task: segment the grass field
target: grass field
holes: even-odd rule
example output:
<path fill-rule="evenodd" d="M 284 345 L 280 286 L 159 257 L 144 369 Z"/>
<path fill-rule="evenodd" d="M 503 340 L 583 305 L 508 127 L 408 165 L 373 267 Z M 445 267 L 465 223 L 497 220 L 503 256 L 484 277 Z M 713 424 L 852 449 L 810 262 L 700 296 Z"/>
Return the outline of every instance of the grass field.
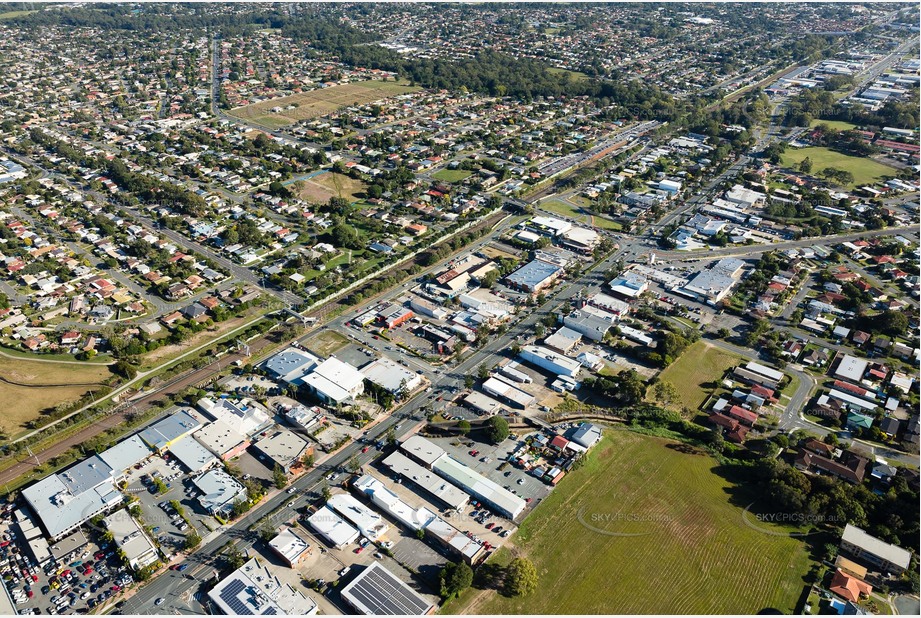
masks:
<path fill-rule="evenodd" d="M 401 82 L 372 80 L 316 89 L 311 91 L 278 98 L 232 109 L 229 114 L 243 120 L 248 120 L 272 127 L 284 126 L 334 112 L 343 107 L 365 104 L 390 97 L 419 90 L 419 88 L 409 86 L 407 82 Z M 276 108 L 281 111 L 272 112 Z"/>
<path fill-rule="evenodd" d="M 581 82 L 586 81 L 590 78 L 586 74 L 578 71 L 574 71 L 555 67 L 549 67 L 548 70 L 549 73 L 557 74 L 561 75 L 566 74 L 570 75 L 571 81 L 574 82 Z"/>
<path fill-rule="evenodd" d="M 473 174 L 473 172 L 469 170 L 457 169 L 458 170 L 443 169 L 431 175 L 434 179 L 446 182 L 458 182 L 467 178 Z"/>
<path fill-rule="evenodd" d="M 697 410 L 705 401 L 712 388 L 702 386 L 719 380 L 726 369 L 734 366 L 740 362 L 740 358 L 703 341 L 698 341 L 686 349 L 679 359 L 664 370 L 660 375 L 661 380 L 670 382 L 676 387 L 681 397 L 681 403 L 693 410 Z"/>
<path fill-rule="evenodd" d="M 5 20 L 21 17 L 37 12 L 33 10 L 20 10 L 18 11 L 12 11 L 4 12 L 0 13 L 0 21 Z"/>
<path fill-rule="evenodd" d="M 599 216 L 594 216 L 582 211 L 579 206 L 575 206 L 565 201 L 557 199 L 552 199 L 540 202 L 540 208 L 564 216 L 569 217 L 584 224 L 603 229 L 614 231 L 618 231 L 622 230 L 622 226 L 615 221 Z M 585 199 L 583 198 L 572 198 L 575 199 Z"/>
<path fill-rule="evenodd" d="M 313 352 L 318 355 L 325 358 L 348 345 L 349 341 L 346 337 L 337 332 L 329 330 L 324 330 L 309 338 L 305 343 L 306 347 Z"/>
<path fill-rule="evenodd" d="M 33 361 L 0 357 L 0 401 L 5 403 L 0 421 L 0 430 L 9 435 L 13 435 L 25 429 L 25 423 L 40 417 L 42 410 L 77 400 L 87 392 L 101 385 L 104 380 L 112 375 L 108 367 L 94 364 L 73 364 Z"/>
<path fill-rule="evenodd" d="M 893 176 L 897 173 L 895 169 L 867 158 L 857 157 L 842 154 L 824 147 L 809 147 L 786 151 L 782 157 L 782 165 L 790 167 L 796 166 L 807 157 L 811 158 L 813 174 L 818 174 L 822 169 L 830 167 L 850 172 L 854 178 L 854 183 L 849 186 L 850 188 L 876 182 L 884 176 Z"/>
<path fill-rule="evenodd" d="M 325 203 L 332 197 L 341 197 L 353 202 L 365 194 L 367 186 L 364 182 L 335 172 L 327 172 L 308 179 L 295 182 L 292 188 L 299 198 L 318 203 Z"/>
<path fill-rule="evenodd" d="M 839 131 L 845 131 L 857 128 L 855 124 L 843 121 L 814 119 L 810 122 L 810 127 L 815 127 L 821 124 L 827 125 L 830 128 Z"/>
<path fill-rule="evenodd" d="M 583 468 L 570 473 L 511 538 L 519 553 L 533 561 L 539 573 L 538 591 L 524 597 L 509 598 L 492 591 L 469 590 L 455 603 L 449 604 L 441 613 L 514 614 L 753 614 L 768 606 L 792 614 L 810 565 L 806 546 L 796 538 L 762 532 L 787 532 L 780 527 L 758 523 L 760 530 L 745 524 L 743 508 L 730 503 L 729 495 L 739 490 L 712 471 L 715 461 L 707 455 L 688 451 L 678 443 L 625 431 L 612 431 L 591 451 Z M 512 552 L 501 551 L 495 562 L 508 563 Z"/>

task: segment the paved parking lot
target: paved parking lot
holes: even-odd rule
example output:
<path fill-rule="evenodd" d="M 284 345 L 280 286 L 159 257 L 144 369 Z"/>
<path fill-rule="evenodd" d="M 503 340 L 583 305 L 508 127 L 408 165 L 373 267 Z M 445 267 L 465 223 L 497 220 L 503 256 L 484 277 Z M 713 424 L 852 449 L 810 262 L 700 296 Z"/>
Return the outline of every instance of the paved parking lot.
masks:
<path fill-rule="evenodd" d="M 134 580 L 126 580 L 125 568 L 115 553 L 114 545 L 103 543 L 101 547 L 94 540 L 93 532 L 78 531 L 51 547 L 52 557 L 41 565 L 36 564 L 33 554 L 9 516 L 5 515 L 0 522 L 0 538 L 3 544 L 0 548 L 0 572 L 14 602 L 17 613 L 42 614 L 56 613 L 61 614 L 86 613 L 97 605 L 120 595 L 122 587 Z"/>
<path fill-rule="evenodd" d="M 531 498 L 528 510 L 533 508 L 550 493 L 552 487 L 511 464 L 500 470 L 508 456 L 514 451 L 519 443 L 517 439 L 509 438 L 498 445 L 494 445 L 467 438 L 459 441 L 453 438 L 434 438 L 433 441 L 443 448 L 453 457 L 493 481 L 525 499 Z M 470 455 L 471 451 L 477 451 L 477 455 Z M 506 525 L 512 522 L 504 520 Z M 473 526 L 480 526 L 474 522 Z M 475 533 L 482 538 L 482 534 Z"/>
<path fill-rule="evenodd" d="M 409 567 L 419 573 L 422 578 L 433 584 L 438 583 L 438 575 L 448 560 L 445 556 L 429 546 L 421 540 L 403 533 L 397 533 L 401 535 L 391 550 L 396 561 Z M 389 535 L 392 539 L 395 535 L 392 531 Z M 390 565 L 384 564 L 388 568 L 393 570 Z"/>

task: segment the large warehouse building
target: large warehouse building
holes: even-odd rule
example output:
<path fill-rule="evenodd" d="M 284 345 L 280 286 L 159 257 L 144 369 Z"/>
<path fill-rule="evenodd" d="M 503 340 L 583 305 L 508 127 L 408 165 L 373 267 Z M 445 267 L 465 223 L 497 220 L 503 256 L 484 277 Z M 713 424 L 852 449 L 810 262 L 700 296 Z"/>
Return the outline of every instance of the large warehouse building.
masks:
<path fill-rule="evenodd" d="M 356 541 L 360 535 L 359 531 L 348 523 L 327 505 L 320 508 L 307 519 L 309 525 L 328 542 L 334 547 L 340 549 Z"/>
<path fill-rule="evenodd" d="M 323 402 L 331 405 L 342 404 L 353 400 L 364 392 L 364 376 L 359 370 L 333 356 L 317 366 L 310 374 L 303 378 L 303 383 Z"/>
<path fill-rule="evenodd" d="M 424 598 L 379 563 L 375 562 L 363 570 L 355 579 L 342 589 L 341 595 L 360 615 L 426 615 L 432 613 L 436 605 Z"/>
<path fill-rule="evenodd" d="M 432 442 L 418 435 L 414 435 L 402 443 L 400 447 L 405 454 L 480 501 L 486 503 L 503 516 L 513 520 L 523 512 L 526 506 L 525 500 L 449 456 L 443 449 Z"/>
<path fill-rule="evenodd" d="M 316 615 L 318 608 L 316 602 L 302 594 L 290 585 L 282 582 L 266 567 L 255 558 L 251 558 L 248 562 L 221 581 L 208 593 L 209 599 L 226 615 Z"/>

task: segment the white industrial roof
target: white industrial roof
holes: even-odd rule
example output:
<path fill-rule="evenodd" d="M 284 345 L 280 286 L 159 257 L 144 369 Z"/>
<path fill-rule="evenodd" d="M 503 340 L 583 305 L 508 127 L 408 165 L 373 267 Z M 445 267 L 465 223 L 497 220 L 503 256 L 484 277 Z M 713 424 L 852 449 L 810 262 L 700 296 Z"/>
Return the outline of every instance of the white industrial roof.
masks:
<path fill-rule="evenodd" d="M 602 438 L 602 430 L 599 426 L 589 423 L 582 423 L 575 431 L 572 435 L 571 440 L 586 448 L 590 448 Z"/>
<path fill-rule="evenodd" d="M 284 584 L 267 568 L 261 565 L 256 558 L 252 558 L 248 562 L 217 584 L 207 595 L 218 606 L 224 615 L 312 615 L 317 613 L 317 604 L 288 584 Z"/>
<path fill-rule="evenodd" d="M 192 480 L 203 495 L 199 496 L 199 501 L 206 510 L 213 511 L 220 511 L 231 505 L 237 500 L 246 498 L 246 489 L 235 479 L 223 469 L 213 469 Z"/>
<path fill-rule="evenodd" d="M 326 504 L 333 509 L 358 528 L 361 533 L 370 540 L 375 541 L 389 529 L 390 525 L 385 522 L 381 516 L 364 505 L 350 495 L 341 493 L 332 495 Z"/>
<path fill-rule="evenodd" d="M 909 566 L 911 555 L 909 551 L 894 545 L 885 542 L 867 533 L 862 529 L 847 523 L 841 540 L 856 546 L 869 553 L 904 569 Z"/>
<path fill-rule="evenodd" d="M 247 439 L 244 436 L 222 421 L 218 420 L 207 424 L 195 433 L 194 437 L 203 445 L 216 455 L 220 457 L 242 443 Z"/>
<path fill-rule="evenodd" d="M 859 358 L 849 355 L 845 355 L 840 362 L 838 367 L 835 372 L 836 376 L 844 378 L 856 383 L 859 383 L 862 379 L 868 365 L 868 360 Z"/>
<path fill-rule="evenodd" d="M 411 460 L 398 452 L 394 452 L 383 460 L 384 465 L 388 466 L 392 471 L 401 475 L 433 495 L 453 509 L 458 509 L 469 503 L 469 495 L 449 482 Z"/>
<path fill-rule="evenodd" d="M 303 378 L 303 382 L 329 399 L 338 402 L 346 401 L 353 396 L 353 391 L 362 392 L 364 376 L 360 371 L 348 364 L 332 356 L 318 366 L 309 374 Z"/>
<path fill-rule="evenodd" d="M 142 568 L 156 561 L 158 556 L 156 547 L 143 530 L 131 516 L 126 509 L 122 509 L 110 515 L 102 521 L 106 528 L 112 533 L 114 542 L 125 554 L 133 568 Z"/>
<path fill-rule="evenodd" d="M 526 508 L 526 501 L 489 479 L 481 475 L 472 469 L 446 455 L 437 460 L 434 465 L 435 472 L 470 492 L 474 496 L 489 503 L 512 518 L 516 517 Z"/>
<path fill-rule="evenodd" d="M 169 451 L 178 461 L 193 473 L 199 472 L 217 463 L 217 458 L 207 449 L 198 442 L 191 436 L 187 436 L 170 445 Z"/>
<path fill-rule="evenodd" d="M 443 449 L 432 442 L 418 435 L 413 435 L 401 443 L 401 449 L 408 453 L 427 466 L 432 466 L 437 459 L 446 453 Z"/>
<path fill-rule="evenodd" d="M 126 470 L 150 456 L 152 454 L 150 449 L 136 433 L 127 438 L 114 446 L 102 452 L 98 455 L 109 467 L 118 472 Z"/>
<path fill-rule="evenodd" d="M 291 528 L 286 528 L 269 542 L 269 546 L 280 555 L 284 557 L 288 562 L 292 564 L 296 563 L 309 548 L 307 541 L 302 538 Z"/>
<path fill-rule="evenodd" d="M 270 415 L 259 405 L 249 400 L 242 400 L 234 401 L 228 398 L 222 398 L 215 401 L 209 398 L 203 398 L 197 402 L 198 407 L 214 420 L 222 421 L 236 432 L 246 436 L 251 436 L 271 424 Z"/>
<path fill-rule="evenodd" d="M 22 495 L 40 520 L 45 530 L 51 538 L 57 538 L 88 520 L 97 513 L 123 502 L 123 495 L 119 493 L 110 477 L 94 486 L 79 492 L 72 491 L 60 474 L 54 474 L 21 491 Z"/>
<path fill-rule="evenodd" d="M 373 383 L 392 393 L 396 393 L 403 389 L 407 392 L 414 390 L 421 384 L 421 375 L 407 369 L 395 362 L 387 358 L 380 358 L 360 368 L 361 373 Z"/>
<path fill-rule="evenodd" d="M 201 427 L 201 423 L 185 410 L 180 410 L 160 420 L 137 434 L 146 443 L 159 451 L 164 449 L 172 442 L 183 436 L 190 434 Z"/>
<path fill-rule="evenodd" d="M 311 526 L 315 530 L 323 536 L 335 547 L 341 547 L 349 544 L 355 541 L 359 535 L 359 531 L 349 524 L 328 506 L 324 506 L 308 518 L 308 522 Z"/>

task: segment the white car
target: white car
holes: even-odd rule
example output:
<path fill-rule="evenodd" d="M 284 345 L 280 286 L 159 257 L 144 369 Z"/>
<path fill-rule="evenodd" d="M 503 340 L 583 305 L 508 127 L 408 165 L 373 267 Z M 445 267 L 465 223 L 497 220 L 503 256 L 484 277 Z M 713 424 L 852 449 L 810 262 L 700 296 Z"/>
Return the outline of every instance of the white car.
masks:
<path fill-rule="evenodd" d="M 287 504 L 288 509 L 289 508 L 293 508 L 295 506 L 295 502 L 293 501 L 292 501 Z"/>
<path fill-rule="evenodd" d="M 165 601 L 165 599 L 161 597 L 161 598 L 156 599 L 155 604 L 157 606 L 158 606 L 162 605 Z"/>
<path fill-rule="evenodd" d="M 296 488 L 294 487 L 292 487 L 287 490 L 288 495 L 289 494 L 292 494 L 296 492 Z"/>

